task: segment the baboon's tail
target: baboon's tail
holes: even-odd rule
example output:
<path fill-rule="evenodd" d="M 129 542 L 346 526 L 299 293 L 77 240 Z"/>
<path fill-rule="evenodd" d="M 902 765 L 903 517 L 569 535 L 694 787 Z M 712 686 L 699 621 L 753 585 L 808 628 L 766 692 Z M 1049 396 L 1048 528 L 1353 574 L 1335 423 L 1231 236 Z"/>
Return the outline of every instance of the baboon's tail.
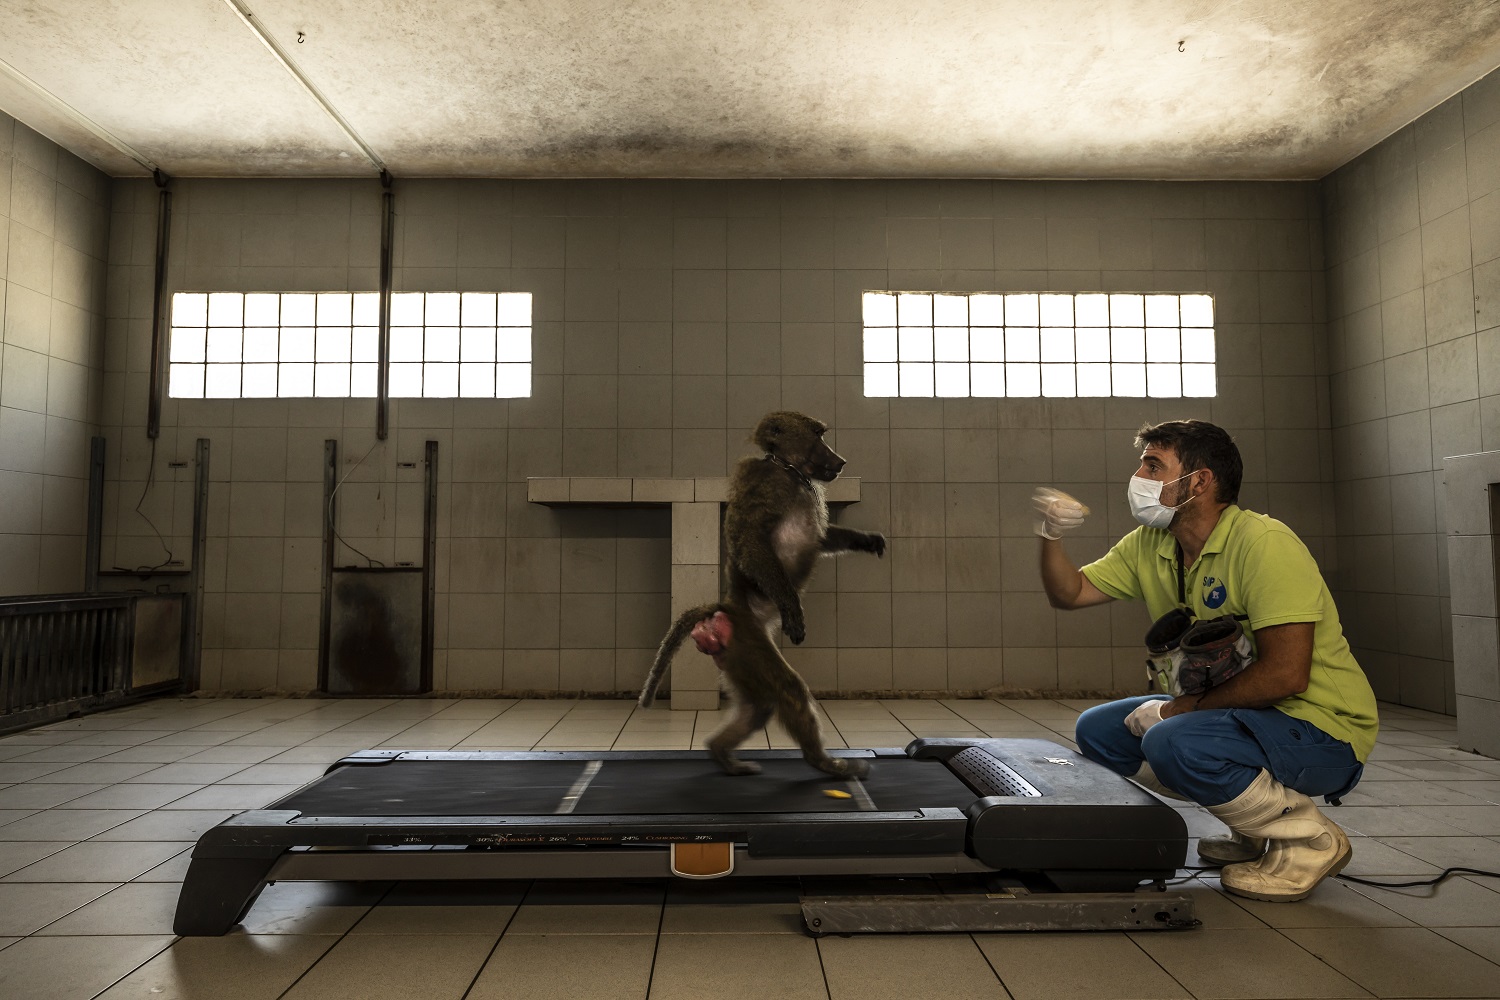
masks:
<path fill-rule="evenodd" d="M 698 623 L 720 611 L 727 611 L 729 606 L 718 603 L 713 603 L 688 609 L 682 613 L 669 630 L 661 643 L 638 700 L 641 707 L 650 707 L 654 701 L 657 689 L 674 654 Z"/>

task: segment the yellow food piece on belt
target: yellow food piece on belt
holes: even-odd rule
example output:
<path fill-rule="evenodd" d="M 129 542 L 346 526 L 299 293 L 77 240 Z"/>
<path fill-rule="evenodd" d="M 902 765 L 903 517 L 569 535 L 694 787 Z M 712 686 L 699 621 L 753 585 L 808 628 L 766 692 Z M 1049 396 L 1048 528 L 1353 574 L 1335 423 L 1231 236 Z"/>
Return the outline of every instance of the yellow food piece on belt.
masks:
<path fill-rule="evenodd" d="M 825 789 L 822 793 L 826 796 L 837 799 L 848 799 L 852 797 L 850 793 L 841 790 L 833 789 Z"/>

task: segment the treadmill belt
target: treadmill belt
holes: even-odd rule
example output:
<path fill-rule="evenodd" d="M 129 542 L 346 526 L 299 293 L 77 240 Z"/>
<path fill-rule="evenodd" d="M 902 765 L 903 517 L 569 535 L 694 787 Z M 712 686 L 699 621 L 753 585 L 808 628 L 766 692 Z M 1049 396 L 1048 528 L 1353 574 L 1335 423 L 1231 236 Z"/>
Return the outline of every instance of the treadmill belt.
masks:
<path fill-rule="evenodd" d="M 346 766 L 271 805 L 269 809 L 296 810 L 305 817 L 422 816 L 660 815 L 755 814 L 801 812 L 914 811 L 923 808 L 966 807 L 975 795 L 940 762 L 890 757 L 872 761 L 871 775 L 862 783 L 837 779 L 814 770 L 799 758 L 759 758 L 763 773 L 750 776 L 727 776 L 707 756 L 684 759 L 627 759 L 579 760 L 398 760 L 387 764 Z M 826 790 L 848 793 L 848 798 L 825 795 Z"/>

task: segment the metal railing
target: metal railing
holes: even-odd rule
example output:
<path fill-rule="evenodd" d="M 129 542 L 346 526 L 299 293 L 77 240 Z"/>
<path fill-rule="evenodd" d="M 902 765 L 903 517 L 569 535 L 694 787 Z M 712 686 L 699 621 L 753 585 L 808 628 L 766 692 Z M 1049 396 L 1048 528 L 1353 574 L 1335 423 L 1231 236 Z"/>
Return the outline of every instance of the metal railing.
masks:
<path fill-rule="evenodd" d="M 136 594 L 94 595 L 25 596 L 0 600 L 0 731 L 26 726 L 121 701 L 132 692 L 132 665 L 136 636 Z"/>

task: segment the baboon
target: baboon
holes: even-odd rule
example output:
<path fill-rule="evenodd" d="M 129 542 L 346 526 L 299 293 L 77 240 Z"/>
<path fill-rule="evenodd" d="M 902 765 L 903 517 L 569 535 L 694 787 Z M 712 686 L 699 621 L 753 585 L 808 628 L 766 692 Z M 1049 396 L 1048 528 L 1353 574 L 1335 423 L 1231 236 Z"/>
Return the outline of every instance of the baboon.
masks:
<path fill-rule="evenodd" d="M 766 455 L 741 460 L 731 481 L 724 528 L 729 593 L 726 601 L 689 609 L 678 617 L 662 642 L 638 701 L 647 708 L 675 651 L 690 635 L 701 651 L 713 656 L 735 708 L 729 722 L 707 741 L 709 753 L 729 775 L 756 774 L 760 765 L 737 759 L 734 750 L 775 716 L 797 741 L 807 761 L 820 770 L 841 777 L 863 777 L 869 769 L 865 760 L 830 757 L 824 749 L 809 687 L 780 653 L 772 637 L 778 625 L 790 641 L 800 645 L 806 634 L 800 595 L 820 555 L 856 550 L 884 556 L 885 536 L 829 524 L 823 483 L 833 481 L 847 463 L 821 440 L 828 425 L 799 413 L 778 410 L 763 417 L 751 438 Z"/>

